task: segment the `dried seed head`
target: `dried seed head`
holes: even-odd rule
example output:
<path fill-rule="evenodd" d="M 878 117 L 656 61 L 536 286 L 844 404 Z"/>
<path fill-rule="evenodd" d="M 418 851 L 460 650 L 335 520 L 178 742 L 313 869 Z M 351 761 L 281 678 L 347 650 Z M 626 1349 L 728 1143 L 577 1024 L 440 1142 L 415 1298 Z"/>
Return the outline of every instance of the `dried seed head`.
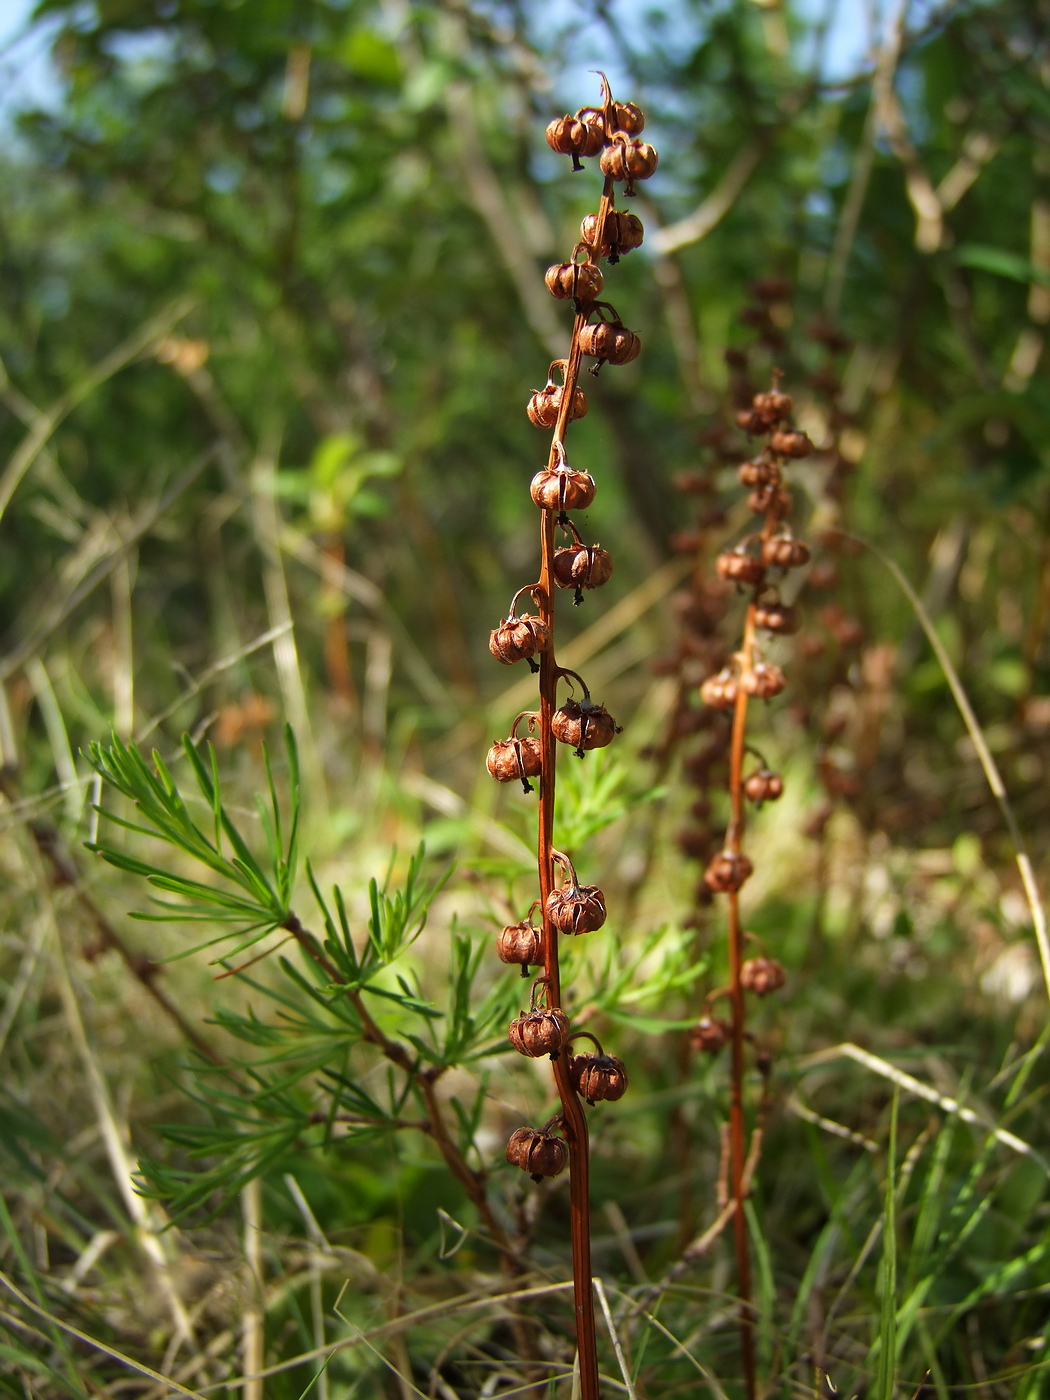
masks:
<path fill-rule="evenodd" d="M 717 893 L 735 893 L 740 889 L 753 872 L 753 864 L 743 853 L 729 850 L 724 850 L 712 858 L 705 871 L 703 879 L 708 888 Z"/>
<path fill-rule="evenodd" d="M 759 436 L 768 432 L 769 426 L 764 417 L 749 407 L 738 411 L 736 415 L 736 420 L 738 427 L 750 436 Z"/>
<path fill-rule="evenodd" d="M 786 980 L 785 970 L 779 962 L 764 956 L 759 956 L 745 961 L 741 968 L 741 986 L 759 996 L 765 996 L 783 987 Z"/>
<path fill-rule="evenodd" d="M 546 129 L 546 140 L 551 149 L 558 153 L 572 156 L 574 169 L 583 169 L 578 160 L 582 157 L 593 157 L 603 149 L 605 139 L 604 124 L 600 115 L 594 113 L 578 118 L 567 115 L 551 122 Z"/>
<path fill-rule="evenodd" d="M 547 269 L 545 276 L 545 284 L 552 295 L 559 299 L 591 302 L 600 295 L 603 285 L 603 275 L 595 264 L 571 262 L 553 265 Z"/>
<path fill-rule="evenodd" d="M 597 886 L 576 884 L 569 879 L 558 889 L 551 892 L 546 901 L 546 913 L 552 924 L 560 931 L 567 934 L 581 934 L 599 929 L 605 922 L 607 915 L 604 896 Z"/>
<path fill-rule="evenodd" d="M 684 494 L 710 494 L 715 488 L 715 484 L 712 478 L 708 473 L 700 471 L 685 471 L 675 475 L 673 482 L 675 489 Z"/>
<path fill-rule="evenodd" d="M 497 938 L 497 955 L 503 963 L 524 967 L 537 966 L 542 962 L 542 935 L 540 930 L 536 928 L 526 919 L 513 926 L 504 926 Z"/>
<path fill-rule="evenodd" d="M 774 482 L 778 474 L 775 465 L 766 461 L 759 460 L 742 463 L 738 469 L 738 478 L 741 484 L 749 489 L 769 485 Z"/>
<path fill-rule="evenodd" d="M 752 401 L 753 412 L 762 419 L 768 428 L 772 428 L 791 415 L 793 404 L 791 396 L 773 390 L 756 394 Z"/>
<path fill-rule="evenodd" d="M 614 364 L 623 364 L 634 360 L 640 352 L 641 344 L 639 337 L 634 332 L 619 324 L 604 321 L 582 327 L 579 337 L 580 349 L 584 355 Z"/>
<path fill-rule="evenodd" d="M 700 531 L 693 529 L 674 532 L 670 537 L 669 544 L 673 552 L 684 554 L 695 554 L 703 542 L 703 537 Z"/>
<path fill-rule="evenodd" d="M 603 175 L 619 182 L 626 182 L 626 193 L 630 195 L 633 181 L 648 179 L 655 171 L 658 164 L 658 154 L 652 146 L 642 141 L 632 140 L 628 141 L 617 141 L 604 147 L 600 157 L 600 167 Z"/>
<path fill-rule="evenodd" d="M 599 256 L 607 257 L 612 264 L 622 256 L 643 244 L 644 229 L 640 219 L 634 214 L 610 210 L 606 217 L 601 247 L 597 247 L 598 223 L 598 214 L 586 215 L 581 223 L 581 240 Z"/>
<path fill-rule="evenodd" d="M 744 794 L 749 800 L 759 804 L 777 799 L 783 794 L 783 781 L 780 775 L 763 767 L 752 772 L 744 779 L 743 786 Z"/>
<path fill-rule="evenodd" d="M 617 1057 L 597 1053 L 573 1057 L 569 1065 L 571 1082 L 577 1093 L 593 1106 L 596 1101 L 617 1101 L 622 1098 L 628 1086 L 628 1077 L 624 1063 Z"/>
<path fill-rule="evenodd" d="M 508 1037 L 512 1046 L 523 1055 L 534 1058 L 550 1055 L 554 1059 L 566 1043 L 570 1033 L 569 1021 L 563 1011 L 558 1008 L 532 1010 L 522 1014 L 512 1022 L 508 1030 Z"/>
<path fill-rule="evenodd" d="M 513 614 L 502 621 L 490 634 L 489 649 L 493 657 L 503 664 L 509 665 L 524 659 L 529 659 L 548 648 L 550 643 L 550 633 L 548 627 L 540 618 L 525 614 L 519 617 Z"/>
<path fill-rule="evenodd" d="M 516 1130 L 509 1139 L 506 1150 L 506 1158 L 509 1163 L 517 1166 L 530 1173 L 535 1181 L 561 1174 L 568 1162 L 568 1149 L 564 1141 L 548 1132 L 528 1127 L 523 1127 Z"/>
<path fill-rule="evenodd" d="M 821 560 L 814 564 L 807 577 L 807 583 L 809 587 L 822 590 L 832 588 L 837 585 L 839 578 L 838 570 L 834 562 L 830 560 Z"/>
<path fill-rule="evenodd" d="M 530 420 L 534 425 L 543 429 L 550 429 L 556 425 L 563 398 L 564 390 L 563 386 L 548 383 L 544 388 L 533 392 L 527 405 L 527 413 Z M 569 422 L 585 417 L 589 406 L 584 392 L 576 387 L 573 396 L 572 404 L 569 414 Z"/>
<path fill-rule="evenodd" d="M 809 437 L 803 432 L 792 430 L 783 430 L 774 432 L 770 440 L 770 447 L 773 452 L 779 455 L 794 458 L 803 458 L 812 454 L 815 449 Z"/>
<path fill-rule="evenodd" d="M 645 124 L 644 112 L 635 104 L 628 102 L 624 103 L 616 102 L 613 105 L 613 124 L 615 129 L 631 137 L 637 137 L 643 131 Z"/>
<path fill-rule="evenodd" d="M 728 668 L 724 668 L 720 672 L 704 681 L 700 688 L 700 698 L 707 705 L 716 709 L 732 709 L 736 702 L 738 684 L 736 678 Z"/>
<path fill-rule="evenodd" d="M 797 632 L 802 622 L 797 609 L 790 605 L 772 601 L 757 604 L 755 609 L 754 623 L 757 628 L 781 635 L 789 635 Z"/>
<path fill-rule="evenodd" d="M 527 779 L 541 775 L 541 753 L 539 740 L 530 736 L 523 738 L 515 737 L 495 742 L 488 752 L 486 766 L 489 773 L 496 781 L 503 783 L 521 780 L 525 792 L 534 790 Z"/>
<path fill-rule="evenodd" d="M 557 549 L 553 561 L 553 572 L 557 586 L 564 588 L 593 589 L 607 582 L 613 570 L 613 565 L 610 554 L 598 545 L 590 546 L 580 544 Z"/>
<path fill-rule="evenodd" d="M 597 704 L 586 697 L 580 701 L 568 700 L 551 716 L 551 729 L 557 741 L 573 746 L 577 755 L 582 758 L 586 750 L 606 747 L 621 729 L 603 705 Z"/>
<path fill-rule="evenodd" d="M 845 648 L 857 647 L 864 639 L 866 634 L 863 624 L 856 618 L 843 614 L 827 624 L 829 628 L 839 645 Z"/>
<path fill-rule="evenodd" d="M 534 476 L 530 488 L 533 501 L 539 508 L 561 511 L 586 509 L 593 501 L 596 488 L 593 478 L 587 473 L 573 470 L 567 467 L 559 467 L 552 470 L 544 469 Z"/>
<path fill-rule="evenodd" d="M 774 664 L 758 661 L 742 674 L 740 681 L 741 686 L 749 695 L 763 699 L 770 699 L 781 693 L 787 682 L 782 668 Z"/>
<path fill-rule="evenodd" d="M 740 584 L 756 585 L 762 582 L 765 576 L 765 566 L 761 560 L 747 552 L 746 548 L 738 547 L 718 555 L 716 562 L 716 570 L 723 579 Z"/>
<path fill-rule="evenodd" d="M 725 1020 L 704 1015 L 690 1031 L 690 1042 L 695 1049 L 704 1053 L 717 1054 L 731 1038 L 732 1028 Z"/>
<path fill-rule="evenodd" d="M 810 559 L 810 551 L 805 542 L 786 533 L 773 536 L 763 541 L 762 550 L 762 558 L 767 565 L 787 569 L 804 566 Z"/>

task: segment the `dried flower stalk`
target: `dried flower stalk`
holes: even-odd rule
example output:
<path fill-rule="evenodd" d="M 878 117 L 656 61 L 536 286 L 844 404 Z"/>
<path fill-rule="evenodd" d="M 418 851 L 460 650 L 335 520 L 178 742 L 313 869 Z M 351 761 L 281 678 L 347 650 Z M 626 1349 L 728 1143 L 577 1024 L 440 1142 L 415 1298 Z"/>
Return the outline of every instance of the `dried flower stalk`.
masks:
<path fill-rule="evenodd" d="M 570 261 L 550 268 L 544 280 L 553 297 L 574 303 L 575 315 L 567 358 L 551 364 L 545 388 L 533 392 L 526 412 L 536 427 L 553 429 L 547 465 L 534 475 L 529 492 L 541 513 L 539 579 L 518 592 L 530 593 L 539 617 L 517 616 L 513 600 L 508 615 L 493 632 L 490 647 L 496 660 L 508 665 L 522 659 L 538 669 L 539 711 L 527 717 L 536 737 L 498 742 L 489 753 L 489 771 L 501 782 L 538 776 L 540 789 L 537 842 L 540 926 L 536 931 L 529 917 L 502 931 L 497 945 L 500 959 L 527 968 L 538 959 L 542 971 L 533 986 L 532 1008 L 515 1021 L 509 1034 L 517 1050 L 531 1056 L 550 1055 L 561 1111 L 541 1129 L 520 1128 L 511 1137 L 506 1156 L 537 1179 L 560 1173 L 568 1157 L 575 1314 L 582 1400 L 599 1400 L 590 1236 L 588 1129 L 582 1102 L 618 1099 L 627 1088 L 626 1068 L 613 1056 L 572 1057 L 569 1024 L 562 1007 L 558 937 L 596 931 L 606 920 L 605 898 L 596 886 L 580 884 L 570 858 L 554 848 L 555 783 L 558 742 L 571 745 L 578 757 L 611 741 L 619 728 L 603 706 L 593 701 L 583 679 L 557 664 L 555 648 L 555 600 L 559 588 L 574 588 L 577 605 L 585 592 L 606 583 L 613 569 L 607 551 L 585 542 L 567 514 L 590 506 L 597 486 L 588 472 L 571 467 L 564 447 L 568 424 L 587 413 L 587 400 L 578 383 L 584 357 L 594 358 L 593 374 L 605 364 L 627 364 L 639 354 L 640 342 L 608 303 L 597 299 L 603 289 L 602 258 L 611 264 L 642 242 L 642 225 L 635 216 L 615 210 L 616 184 L 623 183 L 625 196 L 657 167 L 656 151 L 637 137 L 645 125 L 643 113 L 631 103 L 615 103 L 603 74 L 600 105 L 551 122 L 546 137 L 553 150 L 572 156 L 574 169 L 583 169 L 582 158 L 599 156 L 605 184 L 597 213 L 586 216 Z M 558 684 L 564 679 L 584 692 L 558 706 Z M 538 765 L 527 754 L 533 742 L 538 745 Z M 559 529 L 569 541 L 564 548 L 555 547 Z M 555 888 L 556 865 L 568 878 Z M 535 1006 L 541 991 L 545 1006 Z"/>

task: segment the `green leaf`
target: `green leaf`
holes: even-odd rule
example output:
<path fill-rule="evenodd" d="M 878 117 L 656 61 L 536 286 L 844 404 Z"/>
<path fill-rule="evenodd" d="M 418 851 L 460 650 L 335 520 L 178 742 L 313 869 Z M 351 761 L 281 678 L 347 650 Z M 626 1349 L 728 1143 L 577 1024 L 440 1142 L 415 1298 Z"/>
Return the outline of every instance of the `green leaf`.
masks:
<path fill-rule="evenodd" d="M 1050 271 L 1035 266 L 1030 260 L 1008 251 L 987 245 L 963 244 L 955 251 L 955 260 L 959 265 L 989 272 L 1007 279 L 1028 284 L 1034 282 L 1044 286 L 1050 286 Z"/>

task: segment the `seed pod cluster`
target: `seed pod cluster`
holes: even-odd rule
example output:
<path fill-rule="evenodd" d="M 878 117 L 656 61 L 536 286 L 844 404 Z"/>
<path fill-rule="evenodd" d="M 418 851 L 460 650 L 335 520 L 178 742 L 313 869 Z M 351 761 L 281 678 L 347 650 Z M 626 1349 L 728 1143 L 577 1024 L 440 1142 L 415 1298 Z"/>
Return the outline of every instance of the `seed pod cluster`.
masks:
<path fill-rule="evenodd" d="M 554 641 L 554 605 L 558 589 L 573 589 L 577 605 L 585 592 L 605 585 L 614 570 L 609 551 L 584 541 L 570 516 L 591 506 L 597 489 L 590 473 L 569 464 L 565 447 L 567 426 L 587 414 L 587 399 L 577 382 L 582 359 L 594 360 L 592 373 L 605 364 L 628 364 L 640 354 L 640 340 L 601 297 L 604 291 L 603 260 L 611 264 L 643 242 L 641 220 L 615 207 L 619 185 L 627 195 L 656 169 L 657 153 L 640 138 L 645 116 L 633 103 L 615 102 L 603 77 L 601 105 L 555 119 L 545 134 L 551 149 L 569 156 L 577 170 L 587 158 L 598 156 L 606 181 L 599 210 L 583 219 L 580 240 L 567 260 L 550 265 L 543 281 L 557 302 L 570 304 L 577 315 L 567 357 L 550 365 L 546 385 L 531 394 L 526 411 L 533 425 L 554 432 L 547 463 L 530 481 L 531 500 L 541 512 L 541 577 L 518 592 L 531 594 L 540 615 L 516 614 L 514 605 L 489 638 L 493 659 L 507 666 L 525 659 L 539 674 L 539 709 L 528 714 L 528 734 L 517 735 L 517 720 L 509 738 L 494 743 L 487 757 L 488 772 L 502 784 L 540 777 L 538 859 L 542 923 L 529 917 L 505 926 L 496 937 L 499 960 L 522 971 L 537 968 L 531 1008 L 517 1017 L 507 1030 L 510 1043 L 524 1057 L 552 1057 L 563 1112 L 543 1128 L 519 1127 L 507 1142 L 506 1159 L 538 1180 L 559 1174 L 569 1162 L 569 1142 L 585 1141 L 581 1102 L 617 1101 L 627 1089 L 627 1072 L 621 1061 L 608 1055 L 565 1056 L 571 1029 L 560 1004 L 559 937 L 596 931 L 606 922 L 606 901 L 599 886 L 580 882 L 569 858 L 552 848 L 557 742 L 571 746 L 579 757 L 609 744 L 621 729 L 603 705 L 593 701 L 582 677 L 557 665 Z M 563 679 L 582 686 L 582 698 L 558 699 L 558 686 Z M 569 542 L 555 549 L 558 530 Z M 566 872 L 558 884 L 557 866 Z"/>
<path fill-rule="evenodd" d="M 644 115 L 635 104 L 606 101 L 602 109 L 582 108 L 573 116 L 567 115 L 549 123 L 546 134 L 548 145 L 556 152 L 572 156 L 574 170 L 582 170 L 581 159 L 599 155 L 602 174 L 609 180 L 624 184 L 626 196 L 632 195 L 634 181 L 648 179 L 657 169 L 658 155 L 652 145 L 637 139 L 644 128 Z"/>

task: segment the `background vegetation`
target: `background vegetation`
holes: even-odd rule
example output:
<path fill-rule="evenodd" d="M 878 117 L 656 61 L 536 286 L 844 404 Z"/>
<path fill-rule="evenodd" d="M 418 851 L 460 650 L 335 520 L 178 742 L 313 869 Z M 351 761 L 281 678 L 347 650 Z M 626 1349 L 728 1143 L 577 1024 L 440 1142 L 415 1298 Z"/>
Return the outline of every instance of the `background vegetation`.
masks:
<path fill-rule="evenodd" d="M 1050 314 L 1050 13 L 1044 0 L 895 7 L 872 24 L 869 57 L 843 78 L 834 66 L 838 11 L 778 3 L 373 3 L 369 0 L 41 0 L 33 23 L 52 45 L 61 95 L 15 121 L 0 162 L 0 739 L 3 751 L 0 1390 L 13 1396 L 216 1394 L 476 1396 L 512 1393 L 524 1375 L 489 1230 L 418 1118 L 360 1016 L 328 1013 L 299 962 L 271 959 L 219 982 L 208 952 L 156 968 L 222 928 L 128 922 L 149 898 L 141 878 L 86 853 L 85 841 L 195 880 L 202 872 L 146 836 L 97 822 L 97 773 L 82 751 L 111 732 L 160 751 L 200 822 L 212 816 L 179 735 L 214 742 L 229 823 L 274 881 L 267 929 L 295 914 L 359 959 L 383 1033 L 426 1046 L 469 1170 L 487 1169 L 495 1218 L 530 1246 L 529 1302 L 556 1394 L 571 1393 L 564 1189 L 533 1189 L 501 1161 L 507 1131 L 544 1116 L 544 1083 L 502 1041 L 520 986 L 490 953 L 493 931 L 522 915 L 533 807 L 483 774 L 483 753 L 531 692 L 487 656 L 486 637 L 537 554 L 524 488 L 543 450 L 523 408 L 569 329 L 541 274 L 570 251 L 597 188 L 544 147 L 546 121 L 597 98 L 596 65 L 645 110 L 662 166 L 639 199 L 647 242 L 617 269 L 616 305 L 646 346 L 637 364 L 598 380 L 574 450 L 602 487 L 587 524 L 616 559 L 614 580 L 566 623 L 578 633 L 566 654 L 626 728 L 616 746 L 566 770 L 561 839 L 602 875 L 612 930 L 573 950 L 601 992 L 574 1010 L 629 1062 L 629 1096 L 594 1119 L 598 1263 L 623 1355 L 603 1339 L 610 1394 L 739 1393 L 728 1243 L 719 1237 L 681 1268 L 682 1250 L 714 1220 L 725 1065 L 690 1052 L 685 1031 L 723 966 L 718 917 L 693 919 L 696 872 L 675 841 L 691 799 L 675 760 L 658 761 L 674 705 L 675 592 L 687 568 L 675 474 L 712 466 L 727 517 L 712 545 L 744 525 L 735 473 L 699 442 L 733 392 L 724 351 L 754 338 L 740 318 L 755 279 L 786 278 L 769 349 L 816 441 L 829 432 L 818 318 L 839 328 L 838 489 L 803 473 L 796 514 L 810 539 L 836 524 L 878 547 L 912 582 L 970 696 L 1041 877 L 1050 826 L 1050 409 L 1044 348 Z M 803 599 L 808 625 L 760 741 L 788 789 L 757 821 L 749 925 L 789 969 L 788 989 L 755 1018 L 772 1063 L 772 1106 L 754 1192 L 761 1371 L 775 1394 L 845 1392 L 1035 1396 L 1047 1393 L 1046 991 L 1007 828 L 917 614 L 876 553 L 837 556 L 838 592 Z M 298 837 L 325 907 L 286 848 L 294 785 L 281 732 L 286 721 L 298 739 L 303 801 Z M 283 831 L 268 831 L 251 798 L 267 789 L 266 740 Z M 860 625 L 848 656 L 833 635 L 843 616 Z"/>

